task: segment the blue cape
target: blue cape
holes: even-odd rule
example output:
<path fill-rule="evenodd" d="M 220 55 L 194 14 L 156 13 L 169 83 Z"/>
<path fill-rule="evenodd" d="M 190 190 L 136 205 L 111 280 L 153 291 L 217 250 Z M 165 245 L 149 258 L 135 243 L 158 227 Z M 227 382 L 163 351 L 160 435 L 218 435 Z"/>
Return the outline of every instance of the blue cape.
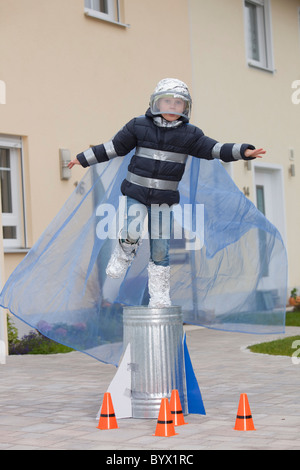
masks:
<path fill-rule="evenodd" d="M 126 174 L 132 152 L 126 157 L 95 165 L 89 169 L 58 214 L 8 280 L 0 296 L 0 305 L 49 338 L 83 352 L 103 362 L 117 365 L 123 351 L 123 305 L 148 305 L 147 268 L 149 258 L 149 240 L 145 237 L 131 266 L 124 277 L 118 280 L 108 278 L 105 269 L 115 246 L 118 230 L 122 228 L 123 212 L 123 199 L 119 189 Z M 210 161 L 189 157 L 184 176 L 179 187 L 181 197 L 180 204 L 175 207 L 175 226 L 170 251 L 172 304 L 182 306 L 184 322 L 216 329 L 259 334 L 284 333 L 287 289 L 287 259 L 284 244 L 278 231 L 239 190 L 219 161 Z"/>

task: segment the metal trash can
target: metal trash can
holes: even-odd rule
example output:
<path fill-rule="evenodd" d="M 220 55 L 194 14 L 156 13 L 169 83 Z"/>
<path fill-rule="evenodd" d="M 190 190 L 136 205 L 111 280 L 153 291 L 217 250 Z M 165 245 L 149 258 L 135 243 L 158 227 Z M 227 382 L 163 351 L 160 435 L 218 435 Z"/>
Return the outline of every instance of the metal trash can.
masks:
<path fill-rule="evenodd" d="M 131 354 L 131 365 L 132 418 L 157 418 L 162 398 L 170 398 L 173 388 L 178 390 L 183 412 L 187 415 L 187 401 L 184 359 L 183 334 L 183 317 L 180 307 L 152 308 L 140 306 L 142 307 L 124 307 L 124 350 L 130 342 Z"/>

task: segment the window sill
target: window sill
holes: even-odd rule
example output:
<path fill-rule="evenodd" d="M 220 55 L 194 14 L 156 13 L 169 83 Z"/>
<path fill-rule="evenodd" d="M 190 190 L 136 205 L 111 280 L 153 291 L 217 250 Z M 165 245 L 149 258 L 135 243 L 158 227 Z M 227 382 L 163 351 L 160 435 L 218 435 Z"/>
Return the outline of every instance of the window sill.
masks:
<path fill-rule="evenodd" d="M 91 9 L 86 8 L 84 11 L 85 15 L 88 17 L 94 18 L 98 20 L 102 21 L 119 26 L 125 28 L 129 28 L 130 26 L 129 24 L 125 24 L 111 19 L 109 17 L 107 18 L 101 13 Z"/>
<path fill-rule="evenodd" d="M 29 252 L 30 248 L 11 248 L 5 247 L 3 251 L 4 251 L 4 254 L 13 254 L 24 253 L 24 254 Z"/>
<path fill-rule="evenodd" d="M 252 68 L 260 69 L 260 70 L 268 72 L 273 74 L 277 71 L 275 69 L 266 67 L 257 63 L 253 61 L 248 61 L 248 66 Z"/>

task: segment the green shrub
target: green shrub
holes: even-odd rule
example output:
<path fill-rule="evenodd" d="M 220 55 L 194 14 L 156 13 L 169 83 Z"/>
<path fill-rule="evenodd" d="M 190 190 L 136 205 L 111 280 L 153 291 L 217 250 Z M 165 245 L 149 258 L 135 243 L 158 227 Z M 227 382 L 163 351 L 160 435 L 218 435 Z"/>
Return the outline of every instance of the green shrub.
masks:
<path fill-rule="evenodd" d="M 58 343 L 44 336 L 37 331 L 32 331 L 27 335 L 26 335 L 20 340 L 14 343 L 9 346 L 9 353 L 12 355 L 37 354 L 52 354 L 72 352 L 72 349 L 68 347 Z"/>
<path fill-rule="evenodd" d="M 8 342 L 9 344 L 13 344 L 17 342 L 18 340 L 18 331 L 17 329 L 13 323 L 9 315 L 7 315 L 7 324 Z"/>

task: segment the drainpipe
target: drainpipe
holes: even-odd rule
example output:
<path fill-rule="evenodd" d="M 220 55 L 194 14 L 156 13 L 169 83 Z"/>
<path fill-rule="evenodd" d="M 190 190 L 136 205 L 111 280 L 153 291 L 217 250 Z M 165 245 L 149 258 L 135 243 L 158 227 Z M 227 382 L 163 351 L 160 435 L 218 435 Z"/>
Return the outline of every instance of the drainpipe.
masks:
<path fill-rule="evenodd" d="M 6 85 L 4 81 L 2 80 L 0 80 L 0 104 L 6 104 Z"/>
<path fill-rule="evenodd" d="M 6 310 L 0 307 L 0 365 L 6 364 L 6 357 L 8 354 L 8 344 L 7 329 L 7 325 Z M 4 283 L 4 253 L 3 245 L 2 222 L 2 214 L 0 210 L 0 290 L 2 290 Z M 1 196 L 1 190 L 0 194 Z M 1 185 L 1 181 L 0 184 Z"/>
<path fill-rule="evenodd" d="M 6 313 L 1 307 L 0 312 L 0 365 L 5 365 L 6 363 L 7 349 L 7 330 L 6 317 Z"/>

